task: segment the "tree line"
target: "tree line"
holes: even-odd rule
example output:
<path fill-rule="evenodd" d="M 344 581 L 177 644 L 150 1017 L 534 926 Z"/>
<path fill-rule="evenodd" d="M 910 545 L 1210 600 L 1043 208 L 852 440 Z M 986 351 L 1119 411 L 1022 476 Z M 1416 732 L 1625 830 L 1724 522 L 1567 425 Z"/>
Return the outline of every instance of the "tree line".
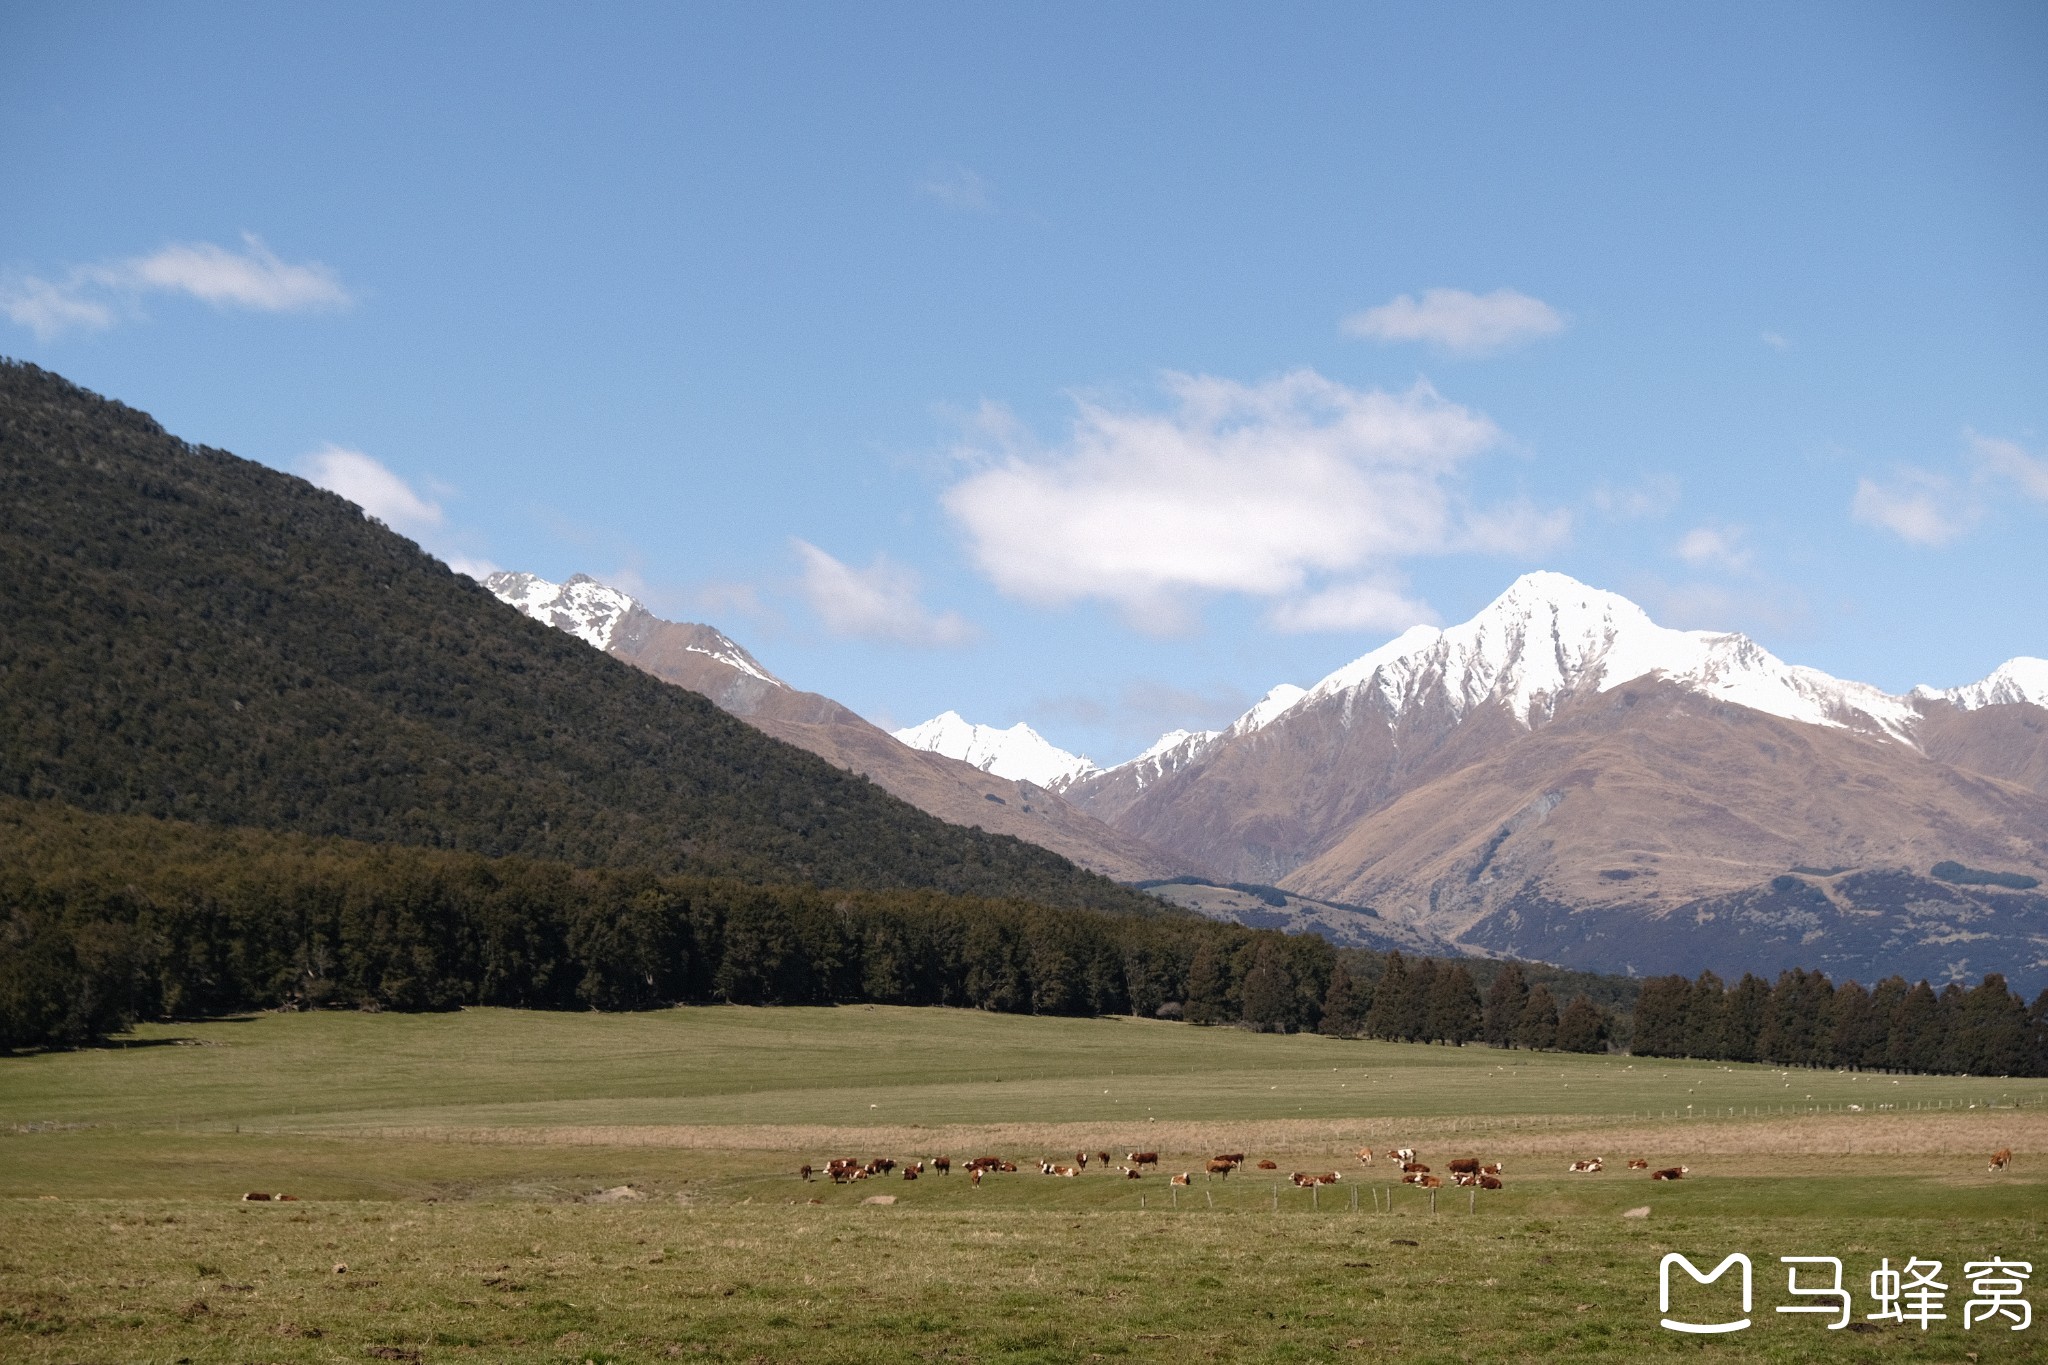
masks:
<path fill-rule="evenodd" d="M 138 1020 L 208 1017 L 261 1009 L 442 1010 L 472 1005 L 625 1011 L 691 1003 L 936 1005 L 1058 1015 L 1128 1014 L 1332 1036 L 1586 1052 L 1630 1045 L 1638 1054 L 1996 1074 L 2048 1074 L 2048 991 L 2029 1013 L 1995 975 L 1976 988 L 1832 985 L 1819 973 L 1787 972 L 1774 987 L 1750 977 L 1729 991 L 1713 975 L 1634 982 L 1529 964 L 1436 959 L 1335 948 L 1318 936 L 1251 929 L 1171 909 L 1133 915 L 915 889 L 843 891 L 566 864 L 84 812 L 50 803 L 0 801 L 0 1048 L 70 1046 L 98 1041 Z"/>
<path fill-rule="evenodd" d="M 1710 970 L 1692 981 L 1676 974 L 1645 980 L 1636 1005 L 1632 1051 L 1640 1055 L 1927 1073 L 2032 1076 L 2048 1075 L 2048 989 L 2029 1007 L 1999 973 L 1989 973 L 1972 989 L 1951 981 L 1938 992 L 1925 980 L 1911 985 L 1896 975 L 1867 988 L 1852 980 L 1835 987 L 1823 973 L 1793 969 L 1771 984 L 1747 973 L 1732 989 Z"/>

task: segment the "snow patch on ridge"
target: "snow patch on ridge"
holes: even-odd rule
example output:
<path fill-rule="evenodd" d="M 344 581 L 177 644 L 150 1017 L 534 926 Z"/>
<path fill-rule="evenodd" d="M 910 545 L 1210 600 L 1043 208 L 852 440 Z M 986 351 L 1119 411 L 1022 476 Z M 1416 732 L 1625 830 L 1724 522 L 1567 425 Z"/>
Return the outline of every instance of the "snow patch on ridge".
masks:
<path fill-rule="evenodd" d="M 1975 710 L 1990 705 L 2026 703 L 2048 708 L 2048 660 L 2025 655 L 2007 661 L 1982 680 L 1950 689 L 1940 690 L 1925 686 L 1916 687 L 1911 695 L 1924 699 L 1948 701 L 1964 710 Z"/>
<path fill-rule="evenodd" d="M 582 574 L 574 575 L 567 584 L 557 585 L 530 573 L 501 572 L 488 575 L 483 585 L 501 599 L 531 617 L 573 635 L 600 650 L 608 650 L 616 626 L 638 603 L 631 597 Z"/>
<path fill-rule="evenodd" d="M 895 738 L 909 746 L 957 759 L 996 776 L 1028 782 L 1057 791 L 1081 777 L 1100 771 L 1094 761 L 1058 748 L 1022 722 L 1006 729 L 970 723 L 956 712 L 948 711 L 917 726 L 893 732 Z"/>

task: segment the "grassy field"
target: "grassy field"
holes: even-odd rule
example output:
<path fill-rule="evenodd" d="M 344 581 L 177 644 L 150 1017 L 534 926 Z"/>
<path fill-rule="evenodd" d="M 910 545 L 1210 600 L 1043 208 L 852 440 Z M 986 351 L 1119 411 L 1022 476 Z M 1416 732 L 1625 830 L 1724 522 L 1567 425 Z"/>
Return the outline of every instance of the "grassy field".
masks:
<path fill-rule="evenodd" d="M 122 1047 L 0 1060 L 0 1360 L 14 1361 L 727 1361 L 1503 1359 L 1564 1355 L 1876 1360 L 2048 1359 L 2048 1326 L 1963 1330 L 1961 1262 L 1995 1255 L 2048 1263 L 2048 1082 L 1876 1076 L 1280 1037 L 1161 1023 L 859 1008 L 839 1010 L 695 1009 L 640 1015 L 300 1015 L 142 1029 Z M 1840 1255 L 1861 1316 L 1878 1257 L 1943 1259 L 1951 1289 L 1948 1322 L 1828 1333 L 1816 1319 L 1787 1315 L 1782 1255 Z M 1657 1261 L 1673 1249 L 1706 1266 L 1739 1249 L 1757 1264 L 1755 1327 L 1711 1342 L 1658 1328 Z M 1163 1177 L 1046 1179 L 1029 1162 L 1098 1150 L 1158 1149 L 1174 1171 L 1229 1149 L 1346 1177 L 1315 1196 L 1254 1172 L 1173 1192 Z M 1508 1188 L 1477 1198 L 1447 1187 L 1435 1200 L 1350 1155 L 1364 1143 L 1505 1160 Z M 794 1168 L 834 1156 L 914 1158 L 1006 1155 L 1027 1169 L 972 1188 L 964 1178 L 802 1184 Z M 1657 1185 L 1619 1168 L 1627 1156 L 1692 1167 L 1685 1182 Z M 291 1191 L 294 1204 L 241 1204 L 249 1189 Z M 1565 1175 L 1571 1157 L 1607 1157 L 1598 1176 Z M 2014 1148 L 2012 1172 L 1986 1172 L 1985 1152 Z"/>

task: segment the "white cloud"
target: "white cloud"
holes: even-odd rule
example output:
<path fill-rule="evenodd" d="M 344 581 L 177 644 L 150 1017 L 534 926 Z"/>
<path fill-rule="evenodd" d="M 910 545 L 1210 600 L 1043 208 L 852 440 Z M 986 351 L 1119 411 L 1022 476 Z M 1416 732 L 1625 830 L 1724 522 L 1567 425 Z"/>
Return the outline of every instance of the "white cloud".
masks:
<path fill-rule="evenodd" d="M 956 612 L 932 613 L 919 601 L 919 583 L 915 572 L 878 554 L 866 570 L 854 569 L 812 544 L 799 539 L 792 541 L 803 563 L 802 593 L 826 627 L 833 635 L 919 646 L 960 645 L 973 635 L 972 626 Z"/>
<path fill-rule="evenodd" d="M 1976 507 L 1957 497 L 1946 479 L 1924 470 L 1909 467 L 1899 470 L 1889 485 L 1860 477 L 1850 506 L 1853 520 L 1891 531 L 1910 543 L 1929 546 L 1941 545 L 1961 534 L 1976 518 Z"/>
<path fill-rule="evenodd" d="M 2048 503 L 2048 458 L 2030 456 L 2018 443 L 2002 438 L 1988 437 L 1970 430 L 1967 435 L 1983 475 L 2015 484 L 2027 497 Z"/>
<path fill-rule="evenodd" d="M 1790 340 L 1778 332 L 1767 330 L 1760 333 L 1760 338 L 1763 343 L 1772 349 L 1781 352 L 1789 350 L 1792 344 Z"/>
<path fill-rule="evenodd" d="M 353 300 L 331 269 L 319 263 L 293 264 L 281 260 L 255 234 L 245 234 L 240 253 L 212 243 L 170 244 L 149 255 L 72 268 L 60 282 L 27 275 L 0 292 L 0 311 L 46 340 L 66 330 L 108 328 L 147 294 L 182 294 L 218 308 L 236 308 L 262 312 L 298 312 L 347 307 Z"/>
<path fill-rule="evenodd" d="M 298 466 L 311 483 L 336 493 L 361 507 L 366 513 L 396 528 L 416 530 L 441 526 L 444 518 L 440 505 L 417 494 L 407 482 L 376 459 L 362 452 L 330 444 L 301 458 Z"/>
<path fill-rule="evenodd" d="M 1123 410 L 1083 401 L 1070 438 L 1058 449 L 970 452 L 983 466 L 945 493 L 941 502 L 966 535 L 973 561 L 1008 595 L 1052 606 L 1091 598 L 1112 603 L 1140 628 L 1165 632 L 1187 624 L 1188 598 L 1209 592 L 1295 598 L 1321 574 L 1375 581 L 1396 557 L 1467 550 L 1520 551 L 1557 542 L 1570 524 L 1562 513 L 1540 513 L 1517 504 L 1474 510 L 1453 486 L 1460 465 L 1501 439 L 1491 420 L 1442 399 L 1424 383 L 1400 394 L 1357 390 L 1304 369 L 1257 385 L 1174 373 L 1163 380 L 1171 402 L 1165 411 Z"/>
<path fill-rule="evenodd" d="M 500 571 L 501 566 L 491 561 L 459 554 L 451 554 L 443 558 L 450 568 L 480 582 L 493 573 Z"/>
<path fill-rule="evenodd" d="M 965 166 L 955 164 L 936 167 L 916 185 L 919 193 L 955 210 L 987 214 L 994 212 L 993 187 L 987 179 Z"/>
<path fill-rule="evenodd" d="M 1408 294 L 1344 319 L 1342 329 L 1351 335 L 1386 341 L 1422 341 L 1454 354 L 1479 355 L 1563 331 L 1565 317 L 1545 302 L 1507 287 L 1482 296 L 1458 289 L 1435 288 L 1426 291 L 1419 300 Z"/>
<path fill-rule="evenodd" d="M 44 280 L 30 277 L 0 293 L 0 308 L 15 322 L 32 330 L 39 340 L 47 340 L 67 330 L 100 330 L 111 326 L 115 320 L 114 311 L 104 303 L 85 298 Z"/>
<path fill-rule="evenodd" d="M 1379 631 L 1398 632 L 1416 624 L 1434 624 L 1440 619 L 1427 603 L 1406 596 L 1397 585 L 1372 579 L 1336 585 L 1308 595 L 1280 603 L 1268 615 L 1273 628 L 1290 633 Z"/>
<path fill-rule="evenodd" d="M 1742 528 L 1733 526 L 1715 527 L 1702 525 L 1686 533 L 1673 548 L 1677 557 L 1696 567 L 1741 571 L 1749 569 L 1753 556 Z"/>

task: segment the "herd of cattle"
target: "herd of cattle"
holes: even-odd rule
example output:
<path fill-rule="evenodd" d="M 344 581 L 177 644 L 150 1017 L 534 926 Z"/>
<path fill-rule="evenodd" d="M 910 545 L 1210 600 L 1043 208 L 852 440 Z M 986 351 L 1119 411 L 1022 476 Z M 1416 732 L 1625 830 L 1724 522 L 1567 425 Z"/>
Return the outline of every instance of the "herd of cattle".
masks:
<path fill-rule="evenodd" d="M 1449 1160 L 1443 1177 L 1418 1160 L 1415 1148 L 1399 1147 L 1384 1152 L 1385 1159 L 1400 1163 L 1401 1182 L 1432 1190 L 1443 1186 L 1447 1175 L 1451 1185 L 1489 1190 L 1504 1189 L 1504 1164 L 1468 1156 Z M 821 1168 L 804 1163 L 797 1174 L 807 1182 L 822 1174 L 838 1185 L 884 1177 L 900 1170 L 902 1180 L 915 1181 L 927 1173 L 949 1176 L 954 1162 L 946 1155 L 902 1163 L 882 1156 L 865 1162 L 849 1158 L 832 1158 Z M 1072 1164 L 1043 1159 L 1035 1163 L 1041 1175 L 1073 1179 L 1085 1171 L 1092 1160 L 1105 1173 L 1114 1165 L 1124 1179 L 1141 1180 L 1149 1170 L 1157 1174 L 1160 1158 L 1157 1151 L 1130 1151 L 1119 1165 L 1107 1150 L 1075 1152 Z M 962 1167 L 977 1188 L 985 1175 L 1020 1172 L 1019 1163 L 996 1156 L 978 1156 Z M 1246 1153 L 1217 1154 L 1208 1160 L 1203 1174 L 1212 1179 L 1224 1179 L 1247 1163 Z M 1651 1180 L 1670 1181 L 1686 1177 L 1690 1168 L 1682 1165 L 1650 1171 L 1648 1159 L 1632 1158 L 1626 1163 L 1630 1171 L 1647 1171 Z M 1340 1182 L 1342 1173 L 1294 1171 L 1290 1178 L 1295 1187 L 1312 1188 Z M 1604 1170 L 1604 1158 L 1575 1159 L 1567 1168 L 1568 1174 L 1594 1174 Z M 1195 1172 L 1185 1171 L 1170 1176 L 1171 1186 L 1191 1186 Z M 1366 1146 L 1355 1151 L 1361 1165 L 1373 1166 L 1377 1153 Z M 1278 1164 L 1268 1158 L 1255 1162 L 1257 1170 L 1278 1172 Z M 2010 1160 L 2010 1152 L 1995 1154 L 1993 1170 Z"/>

